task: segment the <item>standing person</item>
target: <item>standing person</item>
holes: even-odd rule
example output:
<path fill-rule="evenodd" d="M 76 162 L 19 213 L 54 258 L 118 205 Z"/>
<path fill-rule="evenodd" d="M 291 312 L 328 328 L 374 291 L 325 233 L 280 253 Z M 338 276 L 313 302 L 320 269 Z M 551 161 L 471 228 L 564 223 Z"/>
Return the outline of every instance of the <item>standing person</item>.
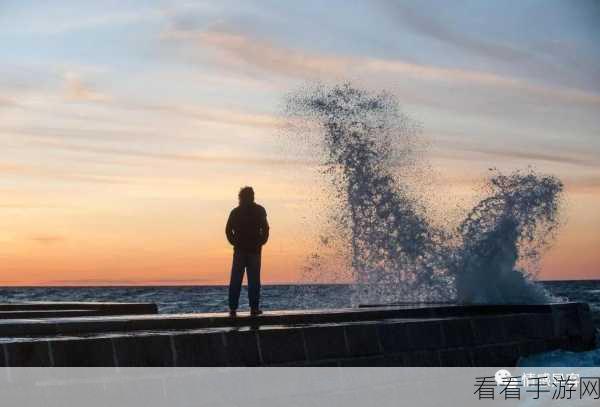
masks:
<path fill-rule="evenodd" d="M 226 235 L 229 242 L 234 248 L 229 289 L 229 302 L 230 316 L 235 318 L 238 305 L 244 270 L 247 273 L 249 303 L 252 317 L 262 313 L 259 307 L 260 293 L 261 248 L 267 242 L 269 235 L 269 226 L 265 209 L 254 202 L 254 190 L 248 186 L 241 188 L 238 195 L 239 205 L 231 211 L 226 226 Z"/>

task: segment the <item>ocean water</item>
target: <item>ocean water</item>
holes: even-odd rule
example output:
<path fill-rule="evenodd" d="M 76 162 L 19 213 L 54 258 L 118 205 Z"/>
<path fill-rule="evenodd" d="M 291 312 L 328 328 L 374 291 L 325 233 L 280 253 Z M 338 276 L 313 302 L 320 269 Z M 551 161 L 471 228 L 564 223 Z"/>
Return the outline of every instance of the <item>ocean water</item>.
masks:
<path fill-rule="evenodd" d="M 43 301 L 94 301 L 117 302 L 152 302 L 158 305 L 160 313 L 227 312 L 227 286 L 156 286 L 134 287 L 0 287 L 0 302 Z M 263 285 L 261 293 L 261 306 L 266 310 L 315 309 L 352 307 L 353 286 L 341 284 L 323 284 L 321 285 Z M 556 297 L 572 301 L 588 302 L 595 316 L 600 317 L 600 280 L 587 280 L 585 281 L 553 281 L 539 282 Z M 240 300 L 240 310 L 248 309 L 247 292 L 244 285 Z"/>
<path fill-rule="evenodd" d="M 158 305 L 160 313 L 189 313 L 224 312 L 228 310 L 228 286 L 154 286 L 138 287 L 129 286 L 125 287 L 9 287 L 0 288 L 0 302 L 39 301 L 93 301 L 116 302 L 152 302 Z M 266 310 L 339 308 L 351 307 L 352 287 L 348 285 L 263 285 L 261 292 L 261 307 Z M 240 298 L 240 311 L 248 309 L 247 289 L 244 285 Z"/>
<path fill-rule="evenodd" d="M 555 296 L 575 301 L 588 303 L 591 309 L 596 329 L 596 349 L 585 352 L 575 352 L 560 350 L 533 355 L 519 360 L 518 365 L 525 367 L 558 367 L 562 366 L 575 367 L 581 367 L 600 366 L 600 280 L 587 280 L 585 281 L 565 281 L 545 282 L 543 283 Z"/>

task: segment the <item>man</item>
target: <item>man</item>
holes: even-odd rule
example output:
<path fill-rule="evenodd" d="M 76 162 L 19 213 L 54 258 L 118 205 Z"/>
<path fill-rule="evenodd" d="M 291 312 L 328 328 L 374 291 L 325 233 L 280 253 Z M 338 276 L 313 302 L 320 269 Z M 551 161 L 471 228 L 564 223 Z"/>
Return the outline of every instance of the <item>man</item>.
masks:
<path fill-rule="evenodd" d="M 226 235 L 229 242 L 234 248 L 229 290 L 229 302 L 230 316 L 235 318 L 238 307 L 240 292 L 245 269 L 247 273 L 249 303 L 252 317 L 262 313 L 259 307 L 260 293 L 261 248 L 267 242 L 269 235 L 269 228 L 265 209 L 254 202 L 254 192 L 252 187 L 247 186 L 240 189 L 238 196 L 239 200 L 239 205 L 231 211 L 226 226 Z"/>

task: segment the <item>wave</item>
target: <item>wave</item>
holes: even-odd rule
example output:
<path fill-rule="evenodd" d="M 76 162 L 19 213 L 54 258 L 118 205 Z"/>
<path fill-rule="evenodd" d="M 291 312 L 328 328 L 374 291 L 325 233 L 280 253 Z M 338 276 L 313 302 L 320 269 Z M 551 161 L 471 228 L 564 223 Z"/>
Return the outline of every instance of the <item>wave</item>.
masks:
<path fill-rule="evenodd" d="M 489 195 L 473 208 L 456 230 L 433 226 L 427 215 L 429 203 L 412 195 L 405 178 L 396 175 L 410 173 L 410 167 L 419 164 L 413 155 L 417 126 L 401 111 L 397 98 L 388 92 L 376 93 L 345 84 L 328 86 L 321 84 L 303 88 L 287 97 L 286 112 L 289 117 L 311 123 L 306 129 L 313 129 L 316 123 L 322 154 L 322 172 L 331 182 L 333 193 L 328 202 L 334 210 L 333 220 L 338 226 L 334 239 L 348 255 L 355 288 L 355 303 L 389 303 L 403 301 L 449 301 L 485 303 L 548 302 L 551 298 L 544 289 L 533 282 L 534 264 L 559 225 L 559 213 L 562 182 L 553 176 L 541 175 L 530 169 L 505 175 L 497 171 L 486 181 Z M 289 132 L 300 140 L 308 140 L 295 132 Z"/>

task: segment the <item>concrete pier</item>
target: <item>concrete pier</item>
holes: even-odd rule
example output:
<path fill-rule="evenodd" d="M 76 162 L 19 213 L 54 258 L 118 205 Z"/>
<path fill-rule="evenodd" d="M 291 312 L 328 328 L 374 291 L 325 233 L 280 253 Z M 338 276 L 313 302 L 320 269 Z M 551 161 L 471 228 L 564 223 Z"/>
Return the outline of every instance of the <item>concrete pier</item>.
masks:
<path fill-rule="evenodd" d="M 543 305 L 410 305 L 351 309 L 268 312 L 258 318 L 242 314 L 234 320 L 224 314 L 159 314 L 133 315 L 135 307 L 123 309 L 128 315 L 42 317 L 0 320 L 0 365 L 11 366 L 276 366 L 281 365 L 304 366 L 513 366 L 519 357 L 555 349 L 588 350 L 594 346 L 594 329 L 588 305 L 583 303 L 562 303 Z M 64 310 L 74 309 L 69 304 Z"/>
<path fill-rule="evenodd" d="M 20 303 L 8 303 L 0 304 L 0 319 L 48 318 L 88 316 L 127 315 L 146 314 L 155 314 L 159 311 L 155 303 L 121 303 L 99 302 L 22 302 Z"/>

